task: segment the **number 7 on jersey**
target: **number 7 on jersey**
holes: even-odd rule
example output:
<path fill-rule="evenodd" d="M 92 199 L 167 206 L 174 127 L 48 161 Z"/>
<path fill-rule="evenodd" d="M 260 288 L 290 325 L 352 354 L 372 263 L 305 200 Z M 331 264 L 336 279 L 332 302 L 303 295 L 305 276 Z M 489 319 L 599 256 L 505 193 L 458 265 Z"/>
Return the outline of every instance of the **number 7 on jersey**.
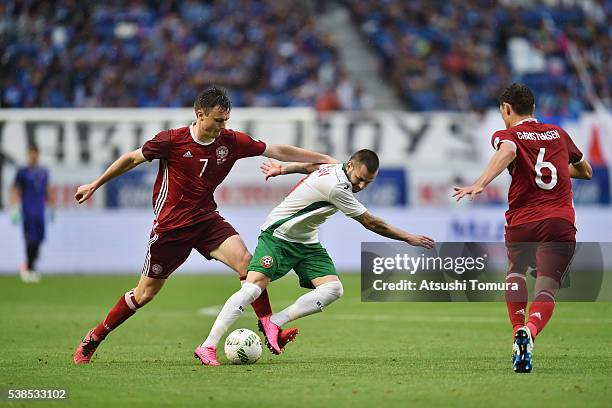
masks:
<path fill-rule="evenodd" d="M 209 159 L 200 159 L 200 162 L 203 162 L 203 166 L 201 171 L 199 175 L 201 178 L 207 166 L 208 160 Z"/>

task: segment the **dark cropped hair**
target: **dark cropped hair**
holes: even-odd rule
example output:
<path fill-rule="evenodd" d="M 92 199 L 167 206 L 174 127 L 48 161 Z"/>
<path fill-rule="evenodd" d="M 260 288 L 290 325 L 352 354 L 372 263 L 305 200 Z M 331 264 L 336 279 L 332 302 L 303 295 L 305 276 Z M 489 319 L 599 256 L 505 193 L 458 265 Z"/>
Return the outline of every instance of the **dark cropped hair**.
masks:
<path fill-rule="evenodd" d="M 379 166 L 379 159 L 376 153 L 368 149 L 363 149 L 356 152 L 350 157 L 350 161 L 354 162 L 358 162 L 364 164 L 370 173 L 374 173 L 378 170 Z"/>
<path fill-rule="evenodd" d="M 227 91 L 221 87 L 213 85 L 207 88 L 196 97 L 194 104 L 194 108 L 196 111 L 200 109 L 204 111 L 207 115 L 214 107 L 218 107 L 223 112 L 229 112 L 232 107 Z"/>
<path fill-rule="evenodd" d="M 534 95 L 527 85 L 519 83 L 514 83 L 503 91 L 499 98 L 500 107 L 504 103 L 508 103 L 517 115 L 527 115 L 533 113 L 534 105 Z"/>

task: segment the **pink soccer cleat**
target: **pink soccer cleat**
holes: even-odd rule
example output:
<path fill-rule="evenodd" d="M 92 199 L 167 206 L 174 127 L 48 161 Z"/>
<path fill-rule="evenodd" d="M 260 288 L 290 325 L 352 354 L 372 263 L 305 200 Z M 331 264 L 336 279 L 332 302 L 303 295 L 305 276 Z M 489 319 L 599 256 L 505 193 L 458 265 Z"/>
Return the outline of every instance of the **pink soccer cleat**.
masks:
<path fill-rule="evenodd" d="M 216 347 L 208 346 L 210 347 L 204 347 L 200 345 L 195 349 L 194 353 L 194 357 L 200 360 L 202 365 L 217 366 L 221 366 L 217 359 L 217 352 Z"/>
<path fill-rule="evenodd" d="M 288 343 L 294 341 L 299 333 L 298 329 L 294 327 L 286 329 L 280 331 L 278 337 L 278 344 L 281 351 L 284 351 L 285 348 Z"/>
<path fill-rule="evenodd" d="M 93 334 L 93 329 L 88 332 L 75 351 L 73 355 L 73 360 L 75 365 L 84 364 L 88 364 L 93 356 L 97 348 L 102 340 L 100 339 L 96 340 Z"/>
<path fill-rule="evenodd" d="M 268 348 L 272 353 L 277 355 L 281 353 L 281 349 L 278 343 L 278 339 L 281 328 L 275 324 L 270 321 L 270 316 L 266 316 L 259 319 L 258 324 L 259 330 L 263 333 L 265 338 L 265 342 Z"/>

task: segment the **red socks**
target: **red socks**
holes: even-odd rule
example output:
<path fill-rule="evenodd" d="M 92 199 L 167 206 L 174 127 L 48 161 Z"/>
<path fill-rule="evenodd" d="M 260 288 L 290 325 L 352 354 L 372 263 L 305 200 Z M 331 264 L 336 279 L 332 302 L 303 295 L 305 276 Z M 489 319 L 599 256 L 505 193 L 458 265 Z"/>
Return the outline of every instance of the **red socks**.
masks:
<path fill-rule="evenodd" d="M 264 289 L 259 297 L 255 301 L 251 303 L 257 317 L 260 318 L 271 315 L 272 311 L 267 290 L 268 289 Z M 240 278 L 241 283 L 246 280 L 246 276 Z"/>
<path fill-rule="evenodd" d="M 553 313 L 555 305 L 555 298 L 553 294 L 545 290 L 541 290 L 536 296 L 529 309 L 529 314 L 528 321 L 526 325 L 531 332 L 532 338 L 535 339 L 536 335 L 542 331 L 550 319 Z"/>
<path fill-rule="evenodd" d="M 140 306 L 136 301 L 134 294 L 134 290 L 130 290 L 122 296 L 103 321 L 94 328 L 93 333 L 97 339 L 102 340 L 113 330 L 134 314 Z"/>
<path fill-rule="evenodd" d="M 268 289 L 264 289 L 261 294 L 252 304 L 252 306 L 258 318 L 268 316 L 272 314 L 272 311 L 267 290 Z"/>
<path fill-rule="evenodd" d="M 534 301 L 530 304 L 529 311 L 528 320 L 525 325 L 525 321 L 527 304 L 527 289 L 525 276 L 517 273 L 509 273 L 506 279 L 506 283 L 516 283 L 518 286 L 518 290 L 506 290 L 505 296 L 508 314 L 513 328 L 513 333 L 523 326 L 527 326 L 531 333 L 533 340 L 542 331 L 550 319 L 553 313 L 555 305 L 555 298 L 553 294 L 546 290 L 542 290 L 536 294 Z"/>
<path fill-rule="evenodd" d="M 506 282 L 510 284 L 516 283 L 518 286 L 518 290 L 511 290 L 509 289 L 505 291 L 505 296 L 508 314 L 513 328 L 513 335 L 520 328 L 525 325 L 525 320 L 528 296 L 526 281 L 525 275 L 517 273 L 509 273 L 506 278 Z"/>

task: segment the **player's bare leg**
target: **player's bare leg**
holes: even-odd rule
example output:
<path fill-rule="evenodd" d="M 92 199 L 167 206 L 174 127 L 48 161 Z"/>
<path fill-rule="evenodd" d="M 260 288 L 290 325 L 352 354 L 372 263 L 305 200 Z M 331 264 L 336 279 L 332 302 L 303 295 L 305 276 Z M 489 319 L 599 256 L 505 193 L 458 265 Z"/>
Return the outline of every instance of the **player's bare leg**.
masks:
<path fill-rule="evenodd" d="M 139 282 L 137 286 L 134 290 L 135 298 L 140 307 L 144 306 L 152 300 L 162 288 L 166 281 L 165 279 L 158 279 L 145 276 L 141 275 Z"/>
<path fill-rule="evenodd" d="M 141 307 L 150 302 L 161 289 L 165 283 L 165 279 L 155 279 L 141 275 L 140 280 L 137 287 L 127 292 L 122 296 L 103 321 L 87 333 L 73 354 L 73 360 L 75 364 L 85 364 L 89 363 L 99 345 L 106 337 L 109 333 L 134 314 Z"/>
<path fill-rule="evenodd" d="M 242 283 L 245 280 L 247 275 L 247 268 L 252 256 L 246 247 L 240 235 L 235 235 L 228 238 L 216 249 L 210 252 L 210 256 L 222 262 L 235 271 L 239 276 Z M 270 315 L 272 312 L 267 290 L 264 290 L 258 299 L 252 305 L 255 312 L 259 318 Z"/>
<path fill-rule="evenodd" d="M 235 271 L 242 278 L 246 278 L 247 274 L 247 267 L 252 257 L 240 235 L 233 235 L 224 240 L 218 248 L 210 252 L 210 256 L 222 262 Z"/>
<path fill-rule="evenodd" d="M 536 293 L 537 293 L 543 290 L 550 292 L 553 296 L 557 295 L 560 289 L 560 282 L 556 279 L 546 276 L 538 276 L 535 283 L 534 289 Z"/>
<path fill-rule="evenodd" d="M 210 256 L 224 263 L 238 273 L 242 283 L 246 280 L 248 263 L 250 263 L 252 256 L 246 247 L 242 239 L 239 235 L 235 235 L 226 239 L 219 247 L 210 253 Z M 272 312 L 267 289 L 264 289 L 261 294 L 252 304 L 254 310 L 259 319 L 262 319 L 270 316 Z M 294 341 L 299 332 L 297 328 L 290 328 L 285 330 L 281 330 L 278 340 L 281 351 L 289 342 Z"/>

